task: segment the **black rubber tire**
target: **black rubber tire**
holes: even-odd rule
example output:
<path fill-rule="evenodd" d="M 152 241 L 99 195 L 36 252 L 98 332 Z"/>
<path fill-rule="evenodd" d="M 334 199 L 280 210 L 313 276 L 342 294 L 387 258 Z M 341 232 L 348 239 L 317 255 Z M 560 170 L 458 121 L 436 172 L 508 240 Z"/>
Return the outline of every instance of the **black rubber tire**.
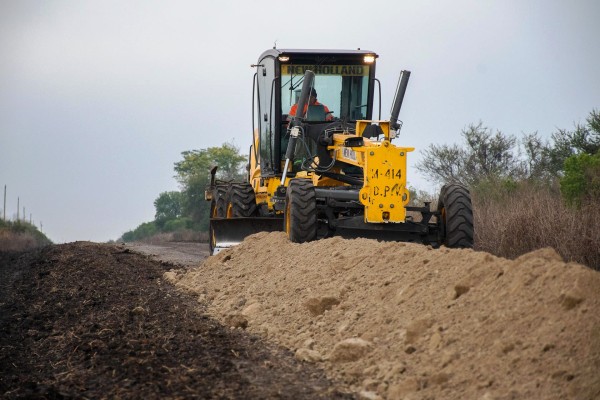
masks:
<path fill-rule="evenodd" d="M 438 202 L 438 210 L 441 215 L 440 243 L 451 248 L 472 248 L 474 243 L 474 231 L 472 206 L 470 193 L 467 188 L 462 185 L 454 183 L 443 185 Z"/>
<path fill-rule="evenodd" d="M 209 254 L 212 255 L 214 251 L 216 244 L 216 239 L 212 225 L 212 221 L 209 220 Z"/>
<path fill-rule="evenodd" d="M 228 189 L 226 196 L 226 206 L 225 217 L 229 218 L 236 217 L 250 217 L 255 215 L 257 208 L 255 193 L 250 183 L 242 183 L 240 184 L 231 184 Z"/>
<path fill-rule="evenodd" d="M 227 186 L 220 185 L 216 187 L 213 191 L 213 196 L 211 201 L 210 216 L 212 218 L 221 218 L 225 217 L 225 213 L 226 207 L 225 198 L 227 190 Z M 214 234 L 214 230 L 212 226 L 212 221 L 209 220 L 209 244 L 210 254 L 212 254 L 214 250 L 216 242 L 216 238 Z"/>
<path fill-rule="evenodd" d="M 211 209 L 210 214 L 212 218 L 218 217 L 219 218 L 225 217 L 226 205 L 225 197 L 227 192 L 227 186 L 220 185 L 216 187 L 213 191 L 213 197 L 211 203 Z"/>
<path fill-rule="evenodd" d="M 291 179 L 286 192 L 286 202 L 284 220 L 284 230 L 291 242 L 302 243 L 317 239 L 317 215 L 316 198 L 314 186 L 309 179 Z"/>

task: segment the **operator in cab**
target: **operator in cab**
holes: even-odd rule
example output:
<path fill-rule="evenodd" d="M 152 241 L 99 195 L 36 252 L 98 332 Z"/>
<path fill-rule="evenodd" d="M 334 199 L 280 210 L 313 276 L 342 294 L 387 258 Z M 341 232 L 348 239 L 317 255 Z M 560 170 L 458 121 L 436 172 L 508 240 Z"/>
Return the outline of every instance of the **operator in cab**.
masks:
<path fill-rule="evenodd" d="M 315 89 L 311 88 L 310 96 L 308 103 L 304 107 L 304 114 L 306 114 L 306 121 L 332 121 L 333 117 L 331 112 L 327 106 L 322 104 L 317 101 L 317 93 Z M 293 105 L 288 113 L 288 121 L 291 117 L 296 116 L 298 105 L 297 103 Z"/>

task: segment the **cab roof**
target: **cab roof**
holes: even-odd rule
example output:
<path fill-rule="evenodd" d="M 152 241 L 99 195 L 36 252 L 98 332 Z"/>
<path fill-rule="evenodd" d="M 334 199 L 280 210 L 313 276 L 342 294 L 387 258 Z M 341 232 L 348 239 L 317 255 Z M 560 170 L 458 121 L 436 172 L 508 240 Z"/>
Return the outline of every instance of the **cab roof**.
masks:
<path fill-rule="evenodd" d="M 330 55 L 349 56 L 370 55 L 374 55 L 377 59 L 378 55 L 374 52 L 369 50 L 363 50 L 359 49 L 353 50 L 327 49 L 274 49 L 276 48 L 264 51 L 259 58 L 259 61 L 268 56 L 277 57 L 281 55 Z"/>

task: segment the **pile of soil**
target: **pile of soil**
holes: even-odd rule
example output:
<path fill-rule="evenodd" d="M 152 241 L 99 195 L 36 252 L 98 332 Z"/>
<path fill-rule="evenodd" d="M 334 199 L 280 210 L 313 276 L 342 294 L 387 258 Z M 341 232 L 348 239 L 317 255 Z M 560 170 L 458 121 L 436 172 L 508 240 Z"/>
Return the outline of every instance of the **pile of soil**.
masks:
<path fill-rule="evenodd" d="M 261 233 L 247 238 L 243 243 L 209 258 L 201 265 L 187 271 L 169 271 L 164 276 L 184 291 L 196 294 L 200 302 L 208 304 L 208 312 L 225 324 L 259 334 L 294 351 L 297 359 L 323 366 L 331 378 L 342 381 L 363 398 L 458 399 L 566 398 L 597 399 L 600 395 L 600 273 L 578 264 L 564 262 L 553 249 L 543 249 L 509 260 L 470 250 L 436 249 L 418 244 L 379 242 L 374 240 L 333 238 L 304 244 L 290 243 L 283 233 Z"/>
<path fill-rule="evenodd" d="M 302 365 L 291 352 L 266 343 L 258 337 L 223 326 L 207 315 L 204 306 L 188 295 L 181 293 L 162 280 L 163 272 L 173 268 L 173 264 L 157 262 L 121 246 L 80 242 L 46 248 L 40 251 L 23 254 L 0 253 L 0 398 L 43 398 L 54 399 L 77 398 L 283 398 L 287 399 L 348 398 L 353 396 L 334 390 L 320 368 Z"/>

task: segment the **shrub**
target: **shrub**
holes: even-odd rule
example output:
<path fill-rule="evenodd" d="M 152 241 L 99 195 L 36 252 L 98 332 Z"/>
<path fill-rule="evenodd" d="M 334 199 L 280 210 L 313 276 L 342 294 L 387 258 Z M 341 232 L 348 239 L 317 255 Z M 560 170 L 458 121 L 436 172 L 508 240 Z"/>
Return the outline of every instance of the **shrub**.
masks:
<path fill-rule="evenodd" d="M 174 232 L 180 230 L 187 230 L 192 229 L 194 225 L 193 221 L 189 218 L 179 218 L 167 221 L 164 225 L 162 232 Z"/>
<path fill-rule="evenodd" d="M 189 218 L 185 217 L 166 221 L 161 230 L 155 221 L 143 223 L 132 231 L 125 232 L 119 240 L 126 242 L 141 241 L 152 244 L 174 241 L 185 241 L 204 242 L 208 241 L 208 232 L 200 232 L 199 225 Z"/>
<path fill-rule="evenodd" d="M 564 166 L 565 171 L 564 176 L 560 181 L 561 192 L 568 203 L 578 207 L 585 201 L 600 198 L 600 152 L 593 155 L 582 153 L 583 154 L 573 155 L 566 160 Z"/>
<path fill-rule="evenodd" d="M 137 241 L 154 235 L 158 233 L 158 229 L 153 220 L 152 222 L 148 222 L 140 224 L 137 228 L 132 231 L 128 231 L 122 235 L 121 240 L 125 242 Z"/>

